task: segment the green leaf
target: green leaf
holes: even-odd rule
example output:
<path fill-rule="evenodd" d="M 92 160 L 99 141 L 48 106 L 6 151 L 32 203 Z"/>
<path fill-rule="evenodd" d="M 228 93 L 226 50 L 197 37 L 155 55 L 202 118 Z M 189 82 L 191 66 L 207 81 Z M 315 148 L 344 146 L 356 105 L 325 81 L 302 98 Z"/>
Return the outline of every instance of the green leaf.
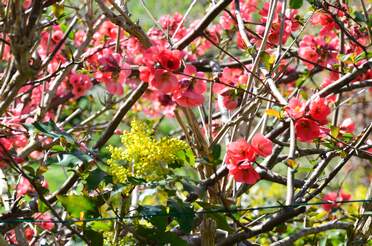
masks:
<path fill-rule="evenodd" d="M 26 171 L 27 171 L 30 176 L 35 177 L 36 175 L 36 171 L 31 165 L 27 165 L 22 168 Z"/>
<path fill-rule="evenodd" d="M 56 152 L 62 152 L 66 151 L 66 148 L 60 145 L 55 145 L 53 146 L 52 146 L 51 150 L 55 151 Z"/>
<path fill-rule="evenodd" d="M 187 246 L 187 244 L 184 240 L 177 236 L 177 234 L 173 232 L 165 232 L 157 230 L 158 229 L 148 228 L 143 226 L 137 225 L 135 234 L 140 236 L 143 238 L 145 238 L 148 243 L 150 242 L 155 245 L 168 245 L 168 244 L 172 246 Z M 148 244 L 143 244 L 146 245 Z"/>
<path fill-rule="evenodd" d="M 130 184 L 137 185 L 145 184 L 148 182 L 144 179 L 142 178 L 132 177 L 134 176 L 130 176 L 128 177 L 128 181 Z"/>
<path fill-rule="evenodd" d="M 189 165 L 193 166 L 195 163 L 195 157 L 191 149 L 188 149 L 185 151 L 186 159 Z"/>
<path fill-rule="evenodd" d="M 221 146 L 222 145 L 216 144 L 212 146 L 212 155 L 214 160 L 218 160 L 220 158 L 221 152 Z"/>
<path fill-rule="evenodd" d="M 78 165 L 80 162 L 81 164 L 81 160 L 75 156 L 71 154 L 63 154 L 59 156 L 61 157 L 60 161 L 57 162 L 58 165 L 63 166 L 68 166 L 70 167 Z"/>
<path fill-rule="evenodd" d="M 59 159 L 57 160 L 54 158 L 49 158 L 51 159 L 47 161 L 47 164 L 57 164 L 61 166 L 71 166 L 69 167 L 75 166 L 81 163 L 88 163 L 92 161 L 93 159 L 89 155 L 84 153 L 79 150 L 75 150 L 70 153 L 61 154 L 59 155 Z"/>
<path fill-rule="evenodd" d="M 62 4 L 55 3 L 57 4 L 53 4 L 52 7 L 52 11 L 54 15 L 58 18 L 62 17 L 64 14 L 64 5 Z"/>
<path fill-rule="evenodd" d="M 43 123 L 39 122 L 35 122 L 31 124 L 23 124 L 23 126 L 31 132 L 38 132 L 50 137 L 54 139 L 58 139 L 60 138 L 66 140 L 69 144 L 74 144 L 74 140 L 72 136 L 58 128 L 58 126 L 52 121 L 48 121 L 50 122 L 45 122 Z"/>
<path fill-rule="evenodd" d="M 46 204 L 39 199 L 37 204 L 38 206 L 38 211 L 42 213 L 47 212 L 49 209 Z"/>
<path fill-rule="evenodd" d="M 343 138 L 345 142 L 349 142 L 351 139 L 352 141 L 353 135 L 352 133 L 344 133 L 343 136 Z"/>
<path fill-rule="evenodd" d="M 269 53 L 265 52 L 264 51 L 261 55 L 261 60 L 264 65 L 266 69 L 270 70 L 272 66 L 275 61 Z M 274 58 L 275 60 L 275 57 Z"/>
<path fill-rule="evenodd" d="M 87 187 L 90 191 L 96 188 L 99 184 L 101 182 L 110 175 L 108 175 L 108 174 L 103 171 L 99 168 L 97 166 L 97 168 L 90 172 L 89 171 L 89 175 L 86 180 L 87 184 Z"/>
<path fill-rule="evenodd" d="M 330 128 L 331 128 L 331 132 L 330 132 L 332 137 L 334 138 L 338 138 L 337 137 L 339 134 L 340 129 L 337 127 L 332 125 Z"/>
<path fill-rule="evenodd" d="M 100 232 L 108 232 L 112 230 L 112 222 L 110 221 L 92 221 L 87 223 L 87 227 L 88 227 L 95 231 Z"/>
<path fill-rule="evenodd" d="M 175 220 L 179 223 L 180 227 L 180 229 L 186 233 L 190 232 L 191 231 L 193 227 L 193 223 L 195 215 L 193 210 L 188 203 L 182 201 L 178 199 L 176 200 L 170 200 L 168 201 L 168 205 L 170 209 L 170 215 L 175 218 Z"/>
<path fill-rule="evenodd" d="M 65 208 L 72 217 L 76 218 L 80 218 L 82 212 L 87 215 L 91 214 L 95 212 L 96 212 L 96 207 L 94 202 L 89 198 L 82 196 L 74 195 L 71 195 L 67 196 L 57 196 L 58 201 L 60 201 Z"/>
<path fill-rule="evenodd" d="M 161 231 L 165 231 L 166 227 L 168 223 L 168 217 L 166 214 L 166 210 L 164 206 L 141 206 L 140 208 L 139 206 L 140 214 L 141 214 L 149 221 Z"/>
<path fill-rule="evenodd" d="M 84 109 L 88 109 L 91 105 L 91 104 L 88 99 L 89 98 L 83 97 L 79 99 L 78 104 L 80 108 L 84 110 Z"/>

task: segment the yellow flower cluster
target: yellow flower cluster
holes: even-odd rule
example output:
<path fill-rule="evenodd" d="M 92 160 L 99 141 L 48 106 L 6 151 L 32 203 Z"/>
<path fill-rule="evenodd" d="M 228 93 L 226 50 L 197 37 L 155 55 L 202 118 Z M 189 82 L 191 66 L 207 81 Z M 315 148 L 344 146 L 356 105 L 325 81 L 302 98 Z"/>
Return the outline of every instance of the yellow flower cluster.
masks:
<path fill-rule="evenodd" d="M 188 150 L 189 146 L 184 141 L 174 138 L 164 137 L 160 139 L 155 139 L 153 130 L 145 123 L 141 121 L 135 120 L 131 122 L 131 131 L 123 134 L 121 140 L 123 147 L 117 147 L 109 146 L 108 148 L 111 153 L 111 159 L 107 160 L 111 170 L 111 172 L 118 182 L 125 183 L 129 177 L 142 178 L 148 181 L 153 181 L 161 179 L 169 172 L 168 165 L 181 160 L 178 154 L 179 152 Z"/>

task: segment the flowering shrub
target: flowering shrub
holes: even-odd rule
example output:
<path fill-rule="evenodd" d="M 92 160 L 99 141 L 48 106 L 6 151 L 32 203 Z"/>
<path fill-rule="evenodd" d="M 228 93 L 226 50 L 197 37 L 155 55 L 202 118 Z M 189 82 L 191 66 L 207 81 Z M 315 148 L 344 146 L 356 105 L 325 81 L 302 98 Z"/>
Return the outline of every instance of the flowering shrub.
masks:
<path fill-rule="evenodd" d="M 25 245 L 119 245 L 233 245 L 244 244 L 277 245 L 369 245 L 372 238 L 370 218 L 372 141 L 371 107 L 372 91 L 371 28 L 370 1 L 237 0 L 201 1 L 87 1 L 0 0 L 0 240 L 2 244 Z"/>

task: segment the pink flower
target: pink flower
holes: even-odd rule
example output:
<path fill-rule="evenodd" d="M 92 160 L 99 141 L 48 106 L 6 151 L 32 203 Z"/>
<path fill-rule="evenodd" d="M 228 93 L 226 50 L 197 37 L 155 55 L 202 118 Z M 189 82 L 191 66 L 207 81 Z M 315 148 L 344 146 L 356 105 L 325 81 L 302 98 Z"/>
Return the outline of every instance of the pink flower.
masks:
<path fill-rule="evenodd" d="M 17 197 L 23 196 L 24 195 L 30 193 L 36 192 L 35 189 L 30 182 L 26 178 L 22 177 L 21 178 L 16 188 L 17 192 Z M 48 188 L 48 184 L 46 180 L 44 179 L 41 184 L 42 187 L 47 189 Z"/>
<path fill-rule="evenodd" d="M 305 142 L 309 142 L 320 136 L 320 129 L 319 125 L 316 121 L 306 118 L 301 118 L 297 120 L 296 119 L 295 126 L 296 138 L 301 141 Z"/>
<path fill-rule="evenodd" d="M 305 110 L 305 103 L 301 100 L 298 98 L 291 98 L 289 101 L 288 105 L 285 108 L 285 110 L 289 116 L 290 117 L 293 119 L 297 119 L 303 117 Z"/>
<path fill-rule="evenodd" d="M 7 233 L 6 238 L 12 245 L 18 245 L 18 242 L 16 238 L 15 232 L 14 228 L 13 230 L 11 230 Z M 33 229 L 31 227 L 27 226 L 24 230 L 24 235 L 27 241 L 31 241 L 35 233 Z"/>
<path fill-rule="evenodd" d="M 353 133 L 355 129 L 356 125 L 355 127 L 355 123 L 351 118 L 347 118 L 345 119 L 344 119 L 340 126 L 340 131 L 346 133 Z"/>
<path fill-rule="evenodd" d="M 35 213 L 33 217 L 37 220 L 45 220 L 45 222 L 39 222 L 35 224 L 39 226 L 39 227 L 45 230 L 50 231 L 54 228 L 54 223 L 53 223 L 51 214 L 47 212 L 48 213 Z"/>
<path fill-rule="evenodd" d="M 181 51 L 177 50 L 173 50 L 173 51 L 167 49 L 163 49 L 163 50 L 159 52 L 157 59 L 162 67 L 162 68 L 166 69 L 170 71 L 175 71 L 179 69 L 181 65 L 181 61 L 182 55 Z"/>
<path fill-rule="evenodd" d="M 299 52 L 299 56 L 310 62 L 306 62 L 306 60 L 304 63 L 307 67 L 309 70 L 313 68 L 315 63 L 316 64 L 317 64 L 320 57 L 315 48 L 313 47 L 306 47 L 300 46 Z M 300 44 L 301 46 L 301 41 Z"/>
<path fill-rule="evenodd" d="M 309 114 L 312 119 L 317 121 L 318 122 L 322 125 L 324 125 L 328 123 L 327 116 L 329 115 L 331 111 L 329 107 L 325 98 L 319 98 L 311 102 L 310 107 Z"/>
<path fill-rule="evenodd" d="M 4 149 L 7 151 L 9 151 L 13 146 L 13 142 L 11 140 L 4 138 L 0 138 L 0 145 L 1 143 L 2 147 L 0 147 L 0 168 L 4 168 L 8 166 L 7 162 L 4 160 L 2 160 L 2 158 L 5 154 Z"/>
<path fill-rule="evenodd" d="M 332 16 L 327 13 L 318 11 L 318 12 L 315 13 L 311 19 L 311 23 L 315 25 L 318 24 L 322 26 L 322 28 L 319 34 L 324 36 L 329 35 L 330 32 L 334 30 L 333 29 L 337 27 L 337 25 L 334 21 L 332 17 Z"/>
<path fill-rule="evenodd" d="M 347 201 L 351 199 L 351 194 L 345 193 L 345 192 L 341 190 L 338 192 L 330 192 L 326 194 L 323 198 L 323 201 L 330 202 L 332 202 Z M 340 204 L 338 203 L 334 203 L 330 204 L 322 204 L 323 209 L 327 211 L 331 211 L 334 208 L 336 208 L 340 206 Z"/>
<path fill-rule="evenodd" d="M 184 107 L 195 107 L 203 104 L 204 100 L 204 96 L 195 92 L 191 90 L 187 90 L 183 92 L 177 92 L 173 95 L 173 99 L 180 105 Z"/>
<path fill-rule="evenodd" d="M 224 83 L 224 84 L 221 83 L 216 83 L 213 88 L 214 93 L 220 94 L 227 89 L 231 89 L 232 88 L 225 85 L 223 84 L 231 85 L 232 86 L 236 86 L 240 76 L 243 74 L 242 69 L 238 68 L 231 68 L 225 67 L 222 72 L 222 76 L 220 77 L 220 81 Z"/>
<path fill-rule="evenodd" d="M 272 151 L 273 145 L 271 141 L 260 133 L 256 133 L 251 142 L 252 146 L 258 155 L 265 157 L 271 155 Z"/>
<path fill-rule="evenodd" d="M 227 152 L 226 157 L 227 163 L 229 163 L 233 165 L 238 165 L 240 162 L 245 161 L 254 162 L 256 158 L 256 154 L 254 148 L 243 139 L 233 142 L 229 143 L 227 146 Z"/>
<path fill-rule="evenodd" d="M 243 94 L 238 92 L 240 91 L 227 87 L 221 91 L 222 100 L 223 104 L 224 107 L 229 110 L 233 110 L 237 108 L 241 102 Z"/>
<path fill-rule="evenodd" d="M 70 78 L 69 76 L 69 81 L 73 88 L 72 93 L 74 94 L 75 98 L 78 98 L 85 95 L 86 91 L 88 91 L 92 86 L 92 84 L 88 75 L 75 73 L 71 73 Z"/>
<path fill-rule="evenodd" d="M 204 101 L 204 97 L 203 95 L 206 90 L 206 85 L 204 81 L 197 78 L 203 78 L 204 74 L 197 71 L 195 67 L 191 65 L 186 65 L 183 74 L 178 77 L 180 78 L 177 87 L 173 92 L 173 100 L 177 102 L 180 105 L 186 107 L 193 107 L 201 105 Z"/>
<path fill-rule="evenodd" d="M 111 94 L 115 94 L 120 95 L 123 93 L 123 84 L 127 82 L 127 80 L 131 73 L 131 70 L 129 65 L 123 62 L 123 59 L 121 55 L 117 53 L 113 53 L 111 50 L 105 49 L 102 53 L 98 55 L 97 60 L 91 59 L 91 63 L 95 66 L 98 66 L 98 70 L 94 73 L 94 77 L 100 82 L 102 82 L 105 84 L 106 88 Z"/>
<path fill-rule="evenodd" d="M 251 184 L 251 185 L 256 183 L 260 178 L 260 176 L 255 170 L 251 163 L 247 161 L 245 161 L 239 165 L 233 166 L 229 166 L 229 174 L 232 175 L 237 182 L 242 183 Z"/>
<path fill-rule="evenodd" d="M 178 81 L 177 77 L 173 73 L 163 69 L 156 69 L 154 74 L 154 78 L 150 81 L 150 85 L 164 93 L 170 93 L 174 91 L 177 87 Z"/>

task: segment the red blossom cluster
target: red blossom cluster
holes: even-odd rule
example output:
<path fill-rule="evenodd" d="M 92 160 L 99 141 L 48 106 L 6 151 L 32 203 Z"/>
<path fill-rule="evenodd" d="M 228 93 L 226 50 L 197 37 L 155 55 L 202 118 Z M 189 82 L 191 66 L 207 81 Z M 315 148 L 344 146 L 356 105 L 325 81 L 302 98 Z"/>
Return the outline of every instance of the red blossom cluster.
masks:
<path fill-rule="evenodd" d="M 324 194 L 323 201 L 328 202 L 330 203 L 326 204 L 322 204 L 323 209 L 327 211 L 331 211 L 331 210 L 339 207 L 341 203 L 335 203 L 337 202 L 348 201 L 352 198 L 351 194 L 349 194 L 343 191 L 344 190 L 340 190 L 336 192 L 330 192 L 325 195 Z"/>
<path fill-rule="evenodd" d="M 328 129 L 324 127 L 328 122 L 327 116 L 332 112 L 328 104 L 327 99 L 323 98 L 317 98 L 311 102 L 309 106 L 305 105 L 307 104 L 299 98 L 292 98 L 289 102 L 285 109 L 288 116 L 295 120 L 296 138 L 301 141 L 305 142 L 309 142 L 326 135 Z"/>
<path fill-rule="evenodd" d="M 249 184 L 255 184 L 260 178 L 259 174 L 258 174 L 252 164 L 256 161 L 257 156 L 265 157 L 271 155 L 273 146 L 272 142 L 260 133 L 258 133 L 252 138 L 251 145 L 246 140 L 242 139 L 230 143 L 227 147 L 226 159 L 227 167 L 229 170 L 230 175 L 232 175 L 237 182 Z"/>
<path fill-rule="evenodd" d="M 52 231 L 54 229 L 55 225 L 53 221 L 52 222 L 52 218 L 51 213 L 48 212 L 44 213 L 36 213 L 32 216 L 36 221 L 39 220 L 43 222 L 38 222 L 34 224 L 40 228 L 40 229 L 48 231 Z M 36 233 L 36 228 L 32 226 L 28 225 L 24 228 L 24 229 L 23 233 L 25 237 L 25 239 L 29 242 L 31 241 Z M 15 230 L 13 229 L 6 233 L 6 238 L 10 243 L 14 245 L 18 245 L 18 243 Z"/>

